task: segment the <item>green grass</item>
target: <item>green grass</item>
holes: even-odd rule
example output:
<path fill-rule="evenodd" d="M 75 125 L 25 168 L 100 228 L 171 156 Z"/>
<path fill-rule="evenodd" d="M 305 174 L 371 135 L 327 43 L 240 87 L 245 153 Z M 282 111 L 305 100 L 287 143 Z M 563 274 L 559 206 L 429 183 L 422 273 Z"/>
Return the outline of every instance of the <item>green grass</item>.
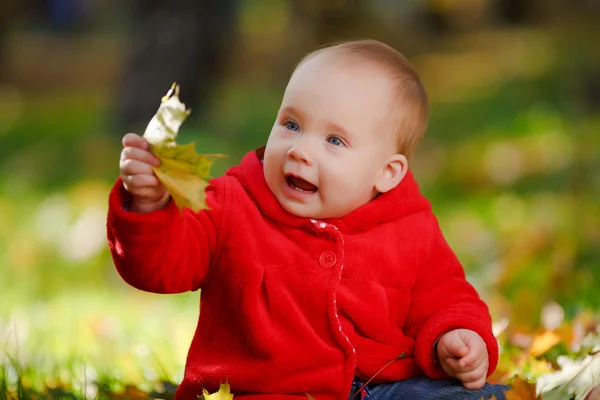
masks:
<path fill-rule="evenodd" d="M 25 389 L 43 393 L 49 388 L 69 390 L 79 398 L 85 398 L 81 394 L 102 390 L 119 393 L 129 384 L 147 392 L 159 389 L 157 382 L 178 382 L 182 376 L 183 364 L 195 325 L 198 294 L 181 295 L 169 298 L 136 292 L 132 290 L 118 291 L 77 292 L 73 290 L 43 302 L 32 302 L 20 307 L 14 307 L 1 328 L 4 353 L 0 357 L 2 369 L 0 386 L 19 394 L 19 398 L 26 398 Z"/>

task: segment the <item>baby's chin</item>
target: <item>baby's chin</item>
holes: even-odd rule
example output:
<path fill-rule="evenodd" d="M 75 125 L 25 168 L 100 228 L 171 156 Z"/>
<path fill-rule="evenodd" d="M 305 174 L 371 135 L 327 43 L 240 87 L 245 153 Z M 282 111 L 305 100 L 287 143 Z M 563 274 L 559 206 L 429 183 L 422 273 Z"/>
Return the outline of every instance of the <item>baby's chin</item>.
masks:
<path fill-rule="evenodd" d="M 285 211 L 292 215 L 297 217 L 304 218 L 318 219 L 323 218 L 311 207 L 304 205 L 291 203 L 287 201 L 280 202 L 280 204 Z"/>
<path fill-rule="evenodd" d="M 336 207 L 336 212 L 327 209 L 327 207 L 323 207 L 322 203 L 318 204 L 309 204 L 292 201 L 284 196 L 283 194 L 276 191 L 271 190 L 281 207 L 288 213 L 296 217 L 320 220 L 340 218 L 348 214 L 351 211 L 340 213 L 339 207 Z"/>
<path fill-rule="evenodd" d="M 281 202 L 280 200 L 280 204 L 284 210 L 290 214 L 300 218 L 305 218 L 319 220 L 334 219 L 344 217 L 338 214 L 329 212 L 321 208 L 312 207 L 307 205 L 297 204 L 286 202 Z"/>

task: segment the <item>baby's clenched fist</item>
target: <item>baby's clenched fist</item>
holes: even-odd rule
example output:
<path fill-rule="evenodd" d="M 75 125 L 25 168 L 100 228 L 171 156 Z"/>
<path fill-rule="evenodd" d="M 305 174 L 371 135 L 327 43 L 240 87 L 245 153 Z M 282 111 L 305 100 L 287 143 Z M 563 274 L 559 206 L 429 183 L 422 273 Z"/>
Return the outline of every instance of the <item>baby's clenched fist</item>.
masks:
<path fill-rule="evenodd" d="M 146 139 L 136 134 L 128 133 L 123 138 L 123 149 L 121 153 L 120 164 L 120 176 L 123 182 L 124 187 L 132 196 L 129 210 L 134 212 L 143 213 L 154 211 L 164 208 L 168 202 L 170 198 L 168 191 L 158 179 L 151 168 L 160 165 L 160 160 L 149 151 L 149 145 Z"/>
<path fill-rule="evenodd" d="M 440 339 L 437 345 L 437 357 L 444 371 L 450 376 L 461 380 L 464 387 L 468 389 L 481 389 L 485 384 L 489 362 L 487 348 L 485 342 L 476 332 L 465 329 L 457 329 L 444 334 Z"/>

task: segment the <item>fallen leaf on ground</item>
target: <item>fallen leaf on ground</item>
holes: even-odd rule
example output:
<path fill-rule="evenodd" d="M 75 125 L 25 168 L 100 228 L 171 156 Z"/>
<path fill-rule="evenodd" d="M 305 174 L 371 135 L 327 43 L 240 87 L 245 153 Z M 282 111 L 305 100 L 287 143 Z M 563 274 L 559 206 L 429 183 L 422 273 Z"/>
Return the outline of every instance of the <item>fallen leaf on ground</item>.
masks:
<path fill-rule="evenodd" d="M 574 360 L 564 356 L 560 356 L 557 361 L 562 370 L 542 376 L 537 379 L 537 392 L 542 395 L 543 400 L 560 400 L 573 397 L 576 400 L 584 400 L 595 388 L 600 382 L 600 353 L 589 355 L 582 359 Z"/>
<path fill-rule="evenodd" d="M 511 388 L 505 394 L 507 400 L 536 400 L 540 398 L 536 394 L 536 385 L 518 377 L 517 377 L 511 386 Z"/>
<path fill-rule="evenodd" d="M 225 384 L 221 384 L 219 390 L 213 394 L 209 394 L 207 390 L 203 390 L 203 399 L 206 400 L 229 400 L 233 399 L 233 396 L 230 391 L 230 385 L 226 383 Z"/>
<path fill-rule="evenodd" d="M 561 342 L 561 337 L 553 331 L 546 331 L 543 333 L 535 337 L 529 349 L 529 354 L 534 357 L 536 357 L 544 353 L 554 346 Z"/>
<path fill-rule="evenodd" d="M 104 397 L 109 399 L 118 400 L 135 400 L 148 399 L 148 393 L 143 391 L 132 385 L 127 385 L 123 391 L 118 393 L 104 393 Z"/>

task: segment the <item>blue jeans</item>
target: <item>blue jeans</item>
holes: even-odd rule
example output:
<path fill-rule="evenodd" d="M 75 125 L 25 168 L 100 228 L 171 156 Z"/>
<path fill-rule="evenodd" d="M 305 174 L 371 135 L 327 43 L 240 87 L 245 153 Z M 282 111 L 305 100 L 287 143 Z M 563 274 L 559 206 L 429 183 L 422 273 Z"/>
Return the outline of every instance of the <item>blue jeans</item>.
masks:
<path fill-rule="evenodd" d="M 348 399 L 359 400 L 363 399 L 378 400 L 470 400 L 490 399 L 494 394 L 497 400 L 506 400 L 504 392 L 509 389 L 509 386 L 501 385 L 494 385 L 486 383 L 482 389 L 476 390 L 470 390 L 463 387 L 460 381 L 456 380 L 433 380 L 427 377 L 418 377 L 387 384 L 369 384 L 361 393 L 355 394 L 361 389 L 363 382 L 356 379 L 353 383 L 352 389 Z"/>

